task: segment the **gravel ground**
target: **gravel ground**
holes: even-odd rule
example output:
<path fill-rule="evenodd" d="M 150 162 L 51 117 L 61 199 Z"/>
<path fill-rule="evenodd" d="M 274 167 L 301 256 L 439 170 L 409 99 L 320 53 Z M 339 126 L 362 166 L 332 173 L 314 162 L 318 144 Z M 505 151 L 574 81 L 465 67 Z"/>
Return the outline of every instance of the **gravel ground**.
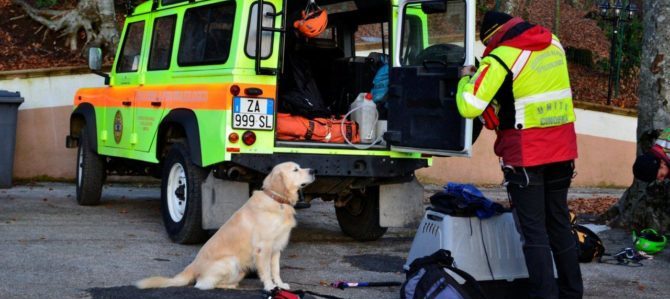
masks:
<path fill-rule="evenodd" d="M 161 223 L 158 189 L 115 184 L 104 188 L 102 205 L 95 207 L 82 207 L 75 203 L 73 185 L 46 183 L 0 190 L 0 298 L 263 298 L 260 291 L 261 285 L 257 278 L 245 278 L 238 291 L 222 290 L 203 292 L 190 287 L 159 290 L 138 290 L 131 286 L 137 280 L 150 275 L 172 275 L 178 272 L 192 260 L 200 247 L 199 245 L 184 246 L 171 243 L 166 236 Z M 414 229 L 393 229 L 378 241 L 362 243 L 351 240 L 339 231 L 332 204 L 315 200 L 311 209 L 298 211 L 299 226 L 293 232 L 291 241 L 282 258 L 282 277 L 295 289 L 304 289 L 346 298 L 398 298 L 399 287 L 338 290 L 320 286 L 320 281 L 404 281 L 402 268 L 411 245 Z M 651 260 L 643 262 L 644 267 L 629 267 L 600 263 L 582 264 L 585 287 L 585 298 L 666 298 L 670 290 L 670 254 L 667 250 Z M 607 230 L 599 233 L 609 253 L 631 245 L 629 234 L 621 230 Z M 572 189 L 570 198 L 620 196 L 622 189 Z M 505 195 L 501 187 L 483 188 L 484 193 L 491 198 L 504 199 Z M 426 186 L 426 194 L 431 196 L 439 186 Z"/>

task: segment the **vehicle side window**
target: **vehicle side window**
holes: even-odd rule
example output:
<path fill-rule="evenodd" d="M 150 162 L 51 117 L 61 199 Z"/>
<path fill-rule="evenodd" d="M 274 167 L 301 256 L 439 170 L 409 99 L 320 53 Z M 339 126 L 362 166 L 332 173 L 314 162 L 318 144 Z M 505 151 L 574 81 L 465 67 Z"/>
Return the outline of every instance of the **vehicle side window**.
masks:
<path fill-rule="evenodd" d="M 139 67 L 142 44 L 144 29 L 144 21 L 137 22 L 128 24 L 125 38 L 117 64 L 116 73 L 134 72 L 137 71 Z"/>
<path fill-rule="evenodd" d="M 149 57 L 148 70 L 164 70 L 169 69 L 172 50 L 173 41 L 176 19 L 176 15 L 172 15 L 170 16 L 161 17 L 155 19 L 153 29 L 152 40 Z"/>
<path fill-rule="evenodd" d="M 402 65 L 420 66 L 430 61 L 435 62 L 441 62 L 452 66 L 461 65 L 465 60 L 465 40 L 466 24 L 465 1 L 444 1 L 437 0 L 433 1 L 407 4 L 403 13 L 405 20 L 402 31 L 401 61 Z"/>
<path fill-rule="evenodd" d="M 188 9 L 185 13 L 178 56 L 178 64 L 181 66 L 225 63 L 229 57 L 233 26 L 235 14 L 235 2 L 230 1 Z"/>

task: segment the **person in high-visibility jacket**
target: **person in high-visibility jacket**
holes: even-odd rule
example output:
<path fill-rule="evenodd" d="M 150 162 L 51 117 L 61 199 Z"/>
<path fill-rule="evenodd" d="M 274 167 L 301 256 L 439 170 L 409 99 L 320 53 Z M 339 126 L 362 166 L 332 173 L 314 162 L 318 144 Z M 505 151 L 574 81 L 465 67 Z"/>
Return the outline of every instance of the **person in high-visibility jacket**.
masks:
<path fill-rule="evenodd" d="M 577 157 L 577 146 L 574 125 L 575 118 L 565 53 L 557 37 L 545 28 L 499 12 L 487 12 L 484 17 L 479 37 L 486 47 L 480 66 L 476 71 L 472 66 L 463 68 L 456 98 L 459 113 L 466 118 L 480 117 L 487 128 L 495 130 L 498 136 L 493 149 L 499 157 L 512 203 L 523 239 L 523 248 L 530 281 L 530 298 L 582 298 L 583 287 L 574 238 L 571 233 L 570 221 L 567 203 L 567 194 L 574 172 L 574 161 Z M 553 259 L 558 275 L 558 280 L 554 280 Z"/>

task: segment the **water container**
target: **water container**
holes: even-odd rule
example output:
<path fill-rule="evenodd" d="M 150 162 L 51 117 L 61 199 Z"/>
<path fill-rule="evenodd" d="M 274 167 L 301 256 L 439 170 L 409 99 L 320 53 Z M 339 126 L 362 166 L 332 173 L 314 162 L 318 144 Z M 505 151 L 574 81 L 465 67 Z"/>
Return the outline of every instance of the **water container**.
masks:
<path fill-rule="evenodd" d="M 372 143 L 376 138 L 375 130 L 377 114 L 376 105 L 373 101 L 371 93 L 361 93 L 350 106 L 350 111 L 352 111 L 352 118 L 359 126 L 359 134 L 361 138 L 361 143 Z"/>

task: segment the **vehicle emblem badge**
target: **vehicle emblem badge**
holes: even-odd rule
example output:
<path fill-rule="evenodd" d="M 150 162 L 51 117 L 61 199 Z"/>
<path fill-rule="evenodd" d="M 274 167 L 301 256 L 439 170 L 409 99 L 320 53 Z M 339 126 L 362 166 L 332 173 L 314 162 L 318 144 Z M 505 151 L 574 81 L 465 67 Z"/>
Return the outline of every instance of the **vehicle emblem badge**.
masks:
<path fill-rule="evenodd" d="M 122 116 L 120 111 L 117 111 L 114 118 L 114 124 L 113 128 L 114 132 L 114 137 L 116 144 L 120 143 L 122 137 L 123 129 L 123 123 Z"/>

